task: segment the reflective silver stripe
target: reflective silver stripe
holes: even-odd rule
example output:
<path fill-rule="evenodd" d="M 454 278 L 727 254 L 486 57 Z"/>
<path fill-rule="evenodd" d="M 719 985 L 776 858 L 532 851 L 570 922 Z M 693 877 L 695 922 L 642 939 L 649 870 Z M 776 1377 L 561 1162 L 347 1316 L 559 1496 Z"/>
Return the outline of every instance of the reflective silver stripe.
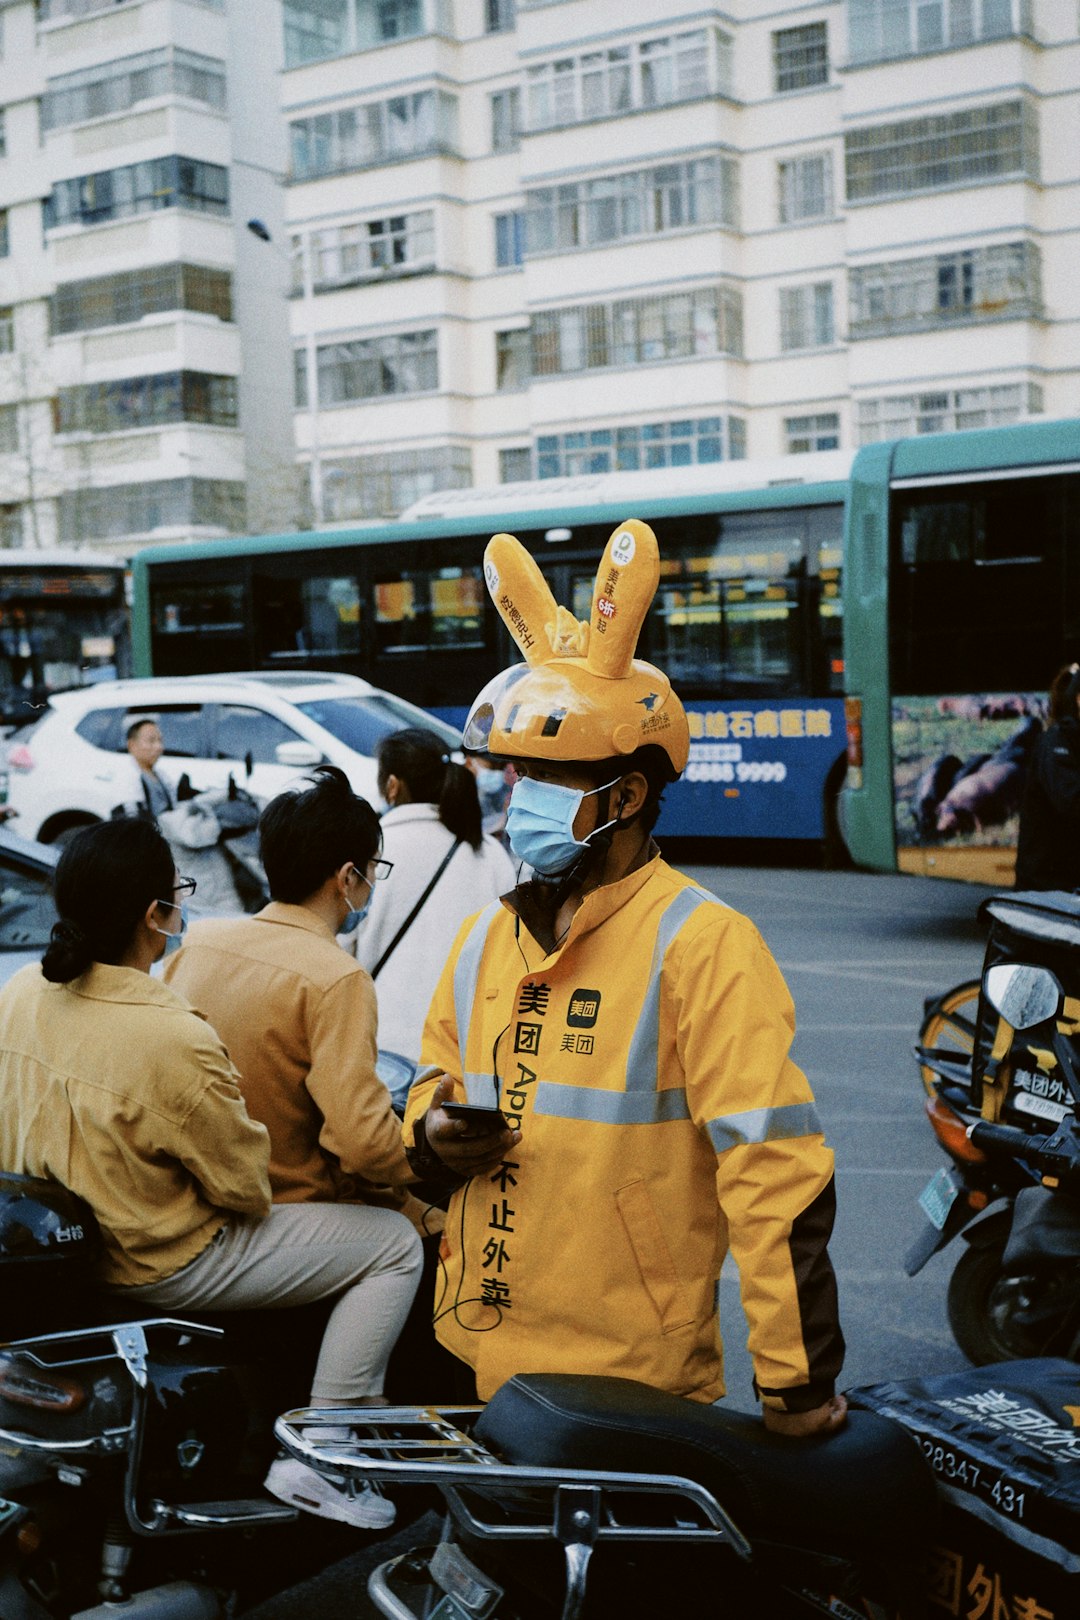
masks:
<path fill-rule="evenodd" d="M 469 1104 L 482 1107 L 498 1107 L 499 1095 L 498 1081 L 492 1073 L 466 1073 L 463 1078 L 466 1091 L 466 1099 Z"/>
<path fill-rule="evenodd" d="M 756 1109 L 721 1117 L 708 1122 L 707 1130 L 716 1152 L 721 1154 L 736 1146 L 803 1137 L 823 1131 L 812 1101 L 773 1108 Z"/>
<path fill-rule="evenodd" d="M 689 887 L 680 891 L 665 909 L 658 926 L 647 985 L 641 1009 L 628 1048 L 625 1083 L 627 1091 L 656 1093 L 659 1081 L 659 1019 L 661 970 L 666 951 L 688 917 L 702 904 L 724 904 L 698 888 Z"/>
<path fill-rule="evenodd" d="M 650 1092 L 606 1090 L 541 1081 L 537 1086 L 533 1113 L 556 1118 L 611 1124 L 654 1124 L 677 1120 L 688 1120 L 690 1116 L 683 1087 Z"/>
<path fill-rule="evenodd" d="M 493 901 L 478 915 L 461 948 L 453 973 L 453 991 L 460 1061 L 464 1066 L 473 1006 L 477 989 L 480 964 L 490 924 L 502 907 L 500 901 Z"/>

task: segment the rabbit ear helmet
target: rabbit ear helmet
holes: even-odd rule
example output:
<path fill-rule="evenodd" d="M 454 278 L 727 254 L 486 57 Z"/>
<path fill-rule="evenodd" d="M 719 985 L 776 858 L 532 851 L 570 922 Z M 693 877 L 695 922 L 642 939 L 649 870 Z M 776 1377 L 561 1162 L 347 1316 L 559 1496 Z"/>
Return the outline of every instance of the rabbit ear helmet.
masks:
<path fill-rule="evenodd" d="M 659 581 L 659 553 L 654 533 L 645 523 L 631 519 L 619 525 L 607 543 L 596 576 L 589 620 L 582 623 L 556 602 L 535 560 L 513 535 L 497 534 L 486 547 L 484 570 L 489 593 L 525 659 L 492 679 L 475 699 L 464 729 L 464 749 L 497 757 L 582 762 L 616 759 L 653 744 L 667 755 L 672 781 L 684 771 L 689 754 L 689 731 L 684 709 L 663 672 L 634 656 L 638 635 Z"/>

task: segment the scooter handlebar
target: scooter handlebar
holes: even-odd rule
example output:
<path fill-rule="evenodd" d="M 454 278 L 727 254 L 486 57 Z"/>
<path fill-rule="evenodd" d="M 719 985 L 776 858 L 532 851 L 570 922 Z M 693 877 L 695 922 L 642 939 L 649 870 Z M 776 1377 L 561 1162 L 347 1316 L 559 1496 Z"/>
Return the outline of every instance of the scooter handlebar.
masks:
<path fill-rule="evenodd" d="M 1014 1154 L 1028 1155 L 1045 1150 L 1050 1140 L 1047 1136 L 1029 1133 L 1020 1128 L 979 1120 L 968 1128 L 967 1135 L 974 1145 L 981 1148 L 1003 1148 Z"/>

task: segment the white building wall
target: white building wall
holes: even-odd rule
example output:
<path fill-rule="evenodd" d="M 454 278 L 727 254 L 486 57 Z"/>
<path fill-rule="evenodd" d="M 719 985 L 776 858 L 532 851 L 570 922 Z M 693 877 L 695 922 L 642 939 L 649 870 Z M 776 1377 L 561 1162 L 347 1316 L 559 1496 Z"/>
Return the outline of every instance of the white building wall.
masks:
<path fill-rule="evenodd" d="M 435 261 L 413 276 L 400 264 L 324 291 L 315 283 L 291 302 L 293 341 L 301 351 L 355 343 L 357 356 L 389 355 L 380 368 L 336 373 L 340 403 L 297 409 L 300 454 L 350 489 L 322 517 L 341 522 L 382 515 L 392 465 L 398 506 L 438 482 L 497 482 L 501 451 L 540 451 L 539 441 L 574 434 L 686 423 L 716 453 L 708 423 L 719 417 L 725 454 L 778 455 L 792 448 L 850 448 L 897 422 L 903 432 L 1008 419 L 1035 409 L 1051 415 L 1080 415 L 1080 15 L 1071 0 L 1015 1 L 1010 35 L 868 63 L 852 61 L 846 0 L 813 5 L 747 0 L 670 7 L 648 0 L 601 8 L 592 0 L 519 0 L 514 28 L 488 34 L 489 0 L 455 0 L 450 38 L 443 8 L 422 0 L 419 35 L 299 65 L 287 61 L 280 85 L 285 123 L 434 90 L 456 98 L 456 126 L 448 150 L 343 161 L 342 171 L 313 179 L 295 171 L 287 192 L 288 227 L 298 241 L 329 228 L 434 212 Z M 737 160 L 739 208 L 734 222 L 679 223 L 659 233 L 526 254 L 519 265 L 496 263 L 496 217 L 523 210 L 530 193 L 711 156 Z M 495 334 L 541 328 L 548 312 L 600 306 L 673 298 L 721 284 L 742 297 L 742 352 L 661 356 L 644 336 L 635 360 L 545 374 L 543 363 L 514 387 L 498 386 Z M 630 47 L 703 29 L 716 37 L 710 95 L 538 129 L 529 127 L 529 69 Z M 940 118 L 1021 101 L 1037 127 L 1038 169 L 979 173 L 956 157 L 962 144 L 941 124 L 931 154 L 899 159 L 902 176 L 926 175 L 923 190 L 849 197 L 845 137 Z M 817 25 L 827 30 L 827 66 L 821 81 L 777 89 L 776 34 Z M 1042 281 L 1005 297 L 987 294 L 985 253 L 1017 242 L 1037 251 Z M 412 390 L 383 340 L 433 329 L 438 332 L 438 386 Z M 851 329 L 854 280 L 893 266 L 892 314 L 869 335 Z M 822 157 L 831 169 L 831 204 L 783 218 L 783 178 Z M 524 133 L 509 149 L 493 151 L 492 97 L 518 90 Z M 905 276 L 932 289 L 902 320 Z M 597 471 L 614 451 L 593 445 Z M 819 314 L 800 327 L 804 298 Z M 302 13 L 305 0 L 284 0 L 285 13 Z M 910 2 L 925 28 L 931 12 Z M 937 152 L 956 169 L 933 169 Z"/>

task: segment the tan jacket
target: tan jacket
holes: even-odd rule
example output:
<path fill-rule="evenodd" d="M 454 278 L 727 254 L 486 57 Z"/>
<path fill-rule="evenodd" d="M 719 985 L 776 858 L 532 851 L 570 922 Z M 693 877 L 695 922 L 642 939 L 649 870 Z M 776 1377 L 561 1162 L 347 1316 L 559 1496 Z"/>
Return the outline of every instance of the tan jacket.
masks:
<path fill-rule="evenodd" d="M 104 1237 L 103 1280 L 111 1285 L 144 1285 L 169 1277 L 199 1255 L 223 1224 L 224 1210 L 263 1218 L 270 1210 L 266 1130 L 248 1117 L 239 1089 L 239 1078 L 214 1031 L 173 990 L 136 969 L 96 964 L 68 985 L 49 984 L 36 964 L 22 969 L 0 993 L 0 1170 L 55 1179 L 86 1200 L 95 1212 Z"/>
<path fill-rule="evenodd" d="M 400 1188 L 415 1179 L 405 1158 L 400 1129 L 385 1086 L 376 1074 L 377 1024 L 374 988 L 369 975 L 336 942 L 328 927 L 303 906 L 272 902 L 253 918 L 196 922 L 164 972 L 169 983 L 201 1010 L 220 1034 L 240 1072 L 244 1096 L 251 1115 L 268 1127 L 271 1143 L 271 1185 L 275 1202 L 357 1200 L 402 1209 L 423 1232 L 423 1207 Z M 427 1221 L 427 1230 L 441 1229 L 440 1219 Z"/>

